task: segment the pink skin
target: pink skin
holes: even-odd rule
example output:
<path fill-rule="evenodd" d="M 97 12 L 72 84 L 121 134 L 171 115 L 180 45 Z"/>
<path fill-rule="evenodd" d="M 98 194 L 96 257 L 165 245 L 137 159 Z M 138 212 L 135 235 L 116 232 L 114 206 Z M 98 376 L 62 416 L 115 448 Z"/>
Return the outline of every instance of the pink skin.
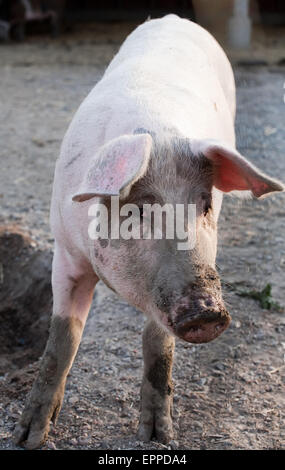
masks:
<path fill-rule="evenodd" d="M 53 300 L 53 315 L 59 315 L 63 318 L 74 317 L 81 321 L 84 328 L 91 304 L 95 287 L 99 279 L 98 278 L 90 265 L 82 260 L 80 263 L 75 263 L 68 252 L 62 247 L 56 244 L 53 262 L 52 278 Z"/>
<path fill-rule="evenodd" d="M 128 270 L 128 250 L 125 244 L 121 244 L 119 248 L 113 248 L 109 245 L 103 249 L 98 242 L 94 242 L 92 261 L 96 264 L 95 268 L 101 278 L 123 298 L 130 304 L 144 312 L 147 316 L 156 320 L 163 328 L 167 333 L 192 343 L 199 343 L 208 342 L 218 337 L 229 326 L 230 320 L 230 316 L 224 315 L 221 319 L 209 321 L 197 320 L 193 326 L 191 319 L 195 313 L 197 314 L 205 312 L 207 316 L 207 309 L 211 308 L 211 314 L 216 313 L 218 315 L 220 311 L 224 310 L 224 306 L 219 292 L 215 296 L 213 292 L 199 294 L 199 300 L 198 311 L 191 311 L 191 294 L 181 298 L 172 308 L 171 313 L 167 314 L 161 310 L 155 305 L 153 297 L 149 292 L 143 278 L 138 274 L 137 278 L 133 277 L 131 281 L 125 274 Z M 152 240 L 135 241 L 137 257 L 145 257 L 145 264 L 147 263 L 149 275 L 152 275 L 152 271 L 158 258 L 154 249 L 154 244 Z M 175 325 L 181 326 L 179 311 L 186 312 L 186 325 L 181 332 Z M 189 326 L 187 326 L 188 316 L 187 312 L 189 312 Z M 146 261 L 152 259 L 151 263 Z"/>

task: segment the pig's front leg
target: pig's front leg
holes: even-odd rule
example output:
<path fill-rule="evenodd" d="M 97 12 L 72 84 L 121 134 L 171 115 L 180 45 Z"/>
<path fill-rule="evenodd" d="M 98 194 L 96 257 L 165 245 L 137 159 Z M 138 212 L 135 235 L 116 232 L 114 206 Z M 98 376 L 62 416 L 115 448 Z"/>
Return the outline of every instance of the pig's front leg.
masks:
<path fill-rule="evenodd" d="M 154 437 L 163 443 L 167 443 L 173 438 L 172 419 L 172 403 L 173 397 L 172 370 L 172 366 L 175 342 L 174 338 L 161 329 L 154 321 L 148 321 L 144 329 L 143 338 L 144 374 L 141 390 L 141 413 L 138 434 L 139 439 L 147 441 Z"/>
<path fill-rule="evenodd" d="M 53 313 L 48 341 L 41 362 L 38 376 L 34 384 L 19 423 L 16 428 L 14 435 L 16 443 L 29 449 L 37 448 L 44 443 L 47 437 L 51 420 L 55 423 L 62 404 L 65 386 L 66 378 L 75 357 L 81 338 L 86 319 L 91 305 L 94 288 L 98 279 L 93 273 L 83 273 L 73 267 L 64 253 L 56 249 L 53 265 L 53 276 L 52 280 L 53 290 Z"/>

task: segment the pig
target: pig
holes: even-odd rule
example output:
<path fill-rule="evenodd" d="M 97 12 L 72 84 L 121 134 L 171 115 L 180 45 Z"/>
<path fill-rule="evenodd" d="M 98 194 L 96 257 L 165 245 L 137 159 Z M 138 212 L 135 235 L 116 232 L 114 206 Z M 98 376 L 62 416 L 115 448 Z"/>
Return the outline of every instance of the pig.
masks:
<path fill-rule="evenodd" d="M 146 21 L 127 38 L 99 81 L 80 106 L 65 135 L 56 165 L 51 207 L 51 230 L 56 241 L 52 269 L 53 307 L 49 338 L 40 365 L 40 369 L 15 432 L 16 443 L 29 449 L 40 447 L 47 438 L 50 422 L 56 422 L 63 400 L 66 378 L 76 355 L 96 285 L 99 279 L 130 304 L 143 312 L 147 319 L 143 333 L 143 349 L 144 367 L 141 391 L 141 409 L 138 430 L 138 438 L 145 441 L 155 438 L 164 444 L 173 438 L 172 415 L 173 383 L 171 378 L 175 338 L 198 344 L 214 340 L 229 326 L 230 317 L 223 300 L 220 280 L 215 267 L 217 244 L 217 223 L 224 193 L 234 192 L 261 198 L 271 193 L 284 190 L 283 184 L 260 171 L 235 149 L 235 87 L 232 69 L 225 53 L 213 37 L 199 25 L 175 15 L 168 15 L 162 18 Z M 135 204 L 140 210 L 139 224 L 144 223 L 144 204 L 195 205 L 195 245 L 189 249 L 178 250 L 177 235 L 172 239 L 166 238 L 164 227 L 161 239 L 111 237 L 109 229 L 106 237 L 92 238 L 89 233 L 90 213 L 94 214 L 101 205 L 109 209 L 113 197 L 121 210 L 127 204 Z M 108 211 L 108 220 L 124 218 L 120 212 L 110 216 Z M 184 226 L 187 231 L 191 229 L 185 212 Z"/>

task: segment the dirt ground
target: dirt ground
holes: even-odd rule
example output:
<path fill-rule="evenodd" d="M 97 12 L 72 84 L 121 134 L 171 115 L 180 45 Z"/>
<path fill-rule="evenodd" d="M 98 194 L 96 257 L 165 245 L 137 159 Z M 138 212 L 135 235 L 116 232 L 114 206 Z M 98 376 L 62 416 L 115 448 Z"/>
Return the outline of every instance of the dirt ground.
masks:
<path fill-rule="evenodd" d="M 1 205 L 0 224 L 10 224 L 10 228 L 0 232 L 1 249 L 0 280 L 0 345 L 0 449 L 15 449 L 11 436 L 36 372 L 46 337 L 48 311 L 50 307 L 49 286 L 43 278 L 49 279 L 52 244 L 48 218 L 54 167 L 64 133 L 79 104 L 102 75 L 105 67 L 116 52 L 127 31 L 134 27 L 129 25 L 124 28 L 114 25 L 106 31 L 105 25 L 95 25 L 86 32 L 62 37 L 55 41 L 45 38 L 30 39 L 24 44 L 0 45 L 0 138 L 1 146 L 0 201 Z M 272 296 L 281 306 L 285 304 L 285 193 L 262 201 L 242 201 L 229 197 L 225 198 L 219 226 L 219 250 L 217 264 L 224 286 L 224 295 L 233 319 L 230 328 L 212 343 L 196 346 L 177 341 L 173 378 L 175 383 L 174 416 L 175 438 L 168 447 L 176 449 L 284 449 L 285 312 L 263 309 L 256 300 L 238 295 L 241 291 L 262 290 L 268 283 L 272 285 Z M 100 282 L 97 288 L 79 352 L 68 379 L 63 407 L 56 428 L 52 427 L 45 449 L 163 449 L 167 447 L 156 442 L 146 444 L 137 440 L 135 436 L 139 413 L 139 392 L 142 373 L 141 335 L 144 322 L 143 315 L 120 300 Z M 239 150 L 263 170 L 285 181 L 285 137 L 284 124 L 285 114 L 284 93 L 285 67 L 273 65 L 266 67 L 234 67 L 238 90 L 237 137 Z M 31 239 L 8 235 L 18 228 L 30 232 Z M 5 285 L 12 282 L 11 290 Z"/>

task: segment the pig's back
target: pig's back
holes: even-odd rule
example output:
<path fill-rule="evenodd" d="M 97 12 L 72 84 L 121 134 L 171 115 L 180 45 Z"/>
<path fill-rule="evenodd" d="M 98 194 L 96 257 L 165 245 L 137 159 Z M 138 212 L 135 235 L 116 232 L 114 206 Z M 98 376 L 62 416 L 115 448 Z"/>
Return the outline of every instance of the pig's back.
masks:
<path fill-rule="evenodd" d="M 74 117 L 63 140 L 60 157 L 57 162 L 55 176 L 63 180 L 63 172 L 65 183 L 61 190 L 68 195 L 78 189 L 91 159 L 95 156 L 99 147 L 120 135 L 131 134 L 138 128 L 150 130 L 159 139 L 168 131 L 187 138 L 211 138 L 223 140 L 231 145 L 235 143 L 234 130 L 235 93 L 232 69 L 224 52 L 212 36 L 205 30 L 189 20 L 181 19 L 175 15 L 169 15 L 161 19 L 147 21 L 136 29 L 126 40 L 106 70 L 104 75 L 81 104 Z"/>
<path fill-rule="evenodd" d="M 144 80 L 153 81 L 152 87 L 160 84 L 156 82 L 158 77 L 169 84 L 184 85 L 193 90 L 199 88 L 205 94 L 209 88 L 209 73 L 215 75 L 220 84 L 233 116 L 235 115 L 235 87 L 232 69 L 227 57 L 222 48 L 209 32 L 190 20 L 182 19 L 172 14 L 159 19 L 147 21 L 133 31 L 125 41 L 119 51 L 106 70 L 104 77 L 117 73 L 119 75 L 124 68 L 132 69 L 136 75 L 135 82 L 138 84 Z M 125 86 L 128 81 L 134 83 L 134 75 L 129 73 L 129 81 L 126 77 Z"/>
<path fill-rule="evenodd" d="M 136 29 L 126 40 L 101 79 L 81 104 L 72 121 L 62 143 L 61 153 L 56 165 L 51 211 L 52 231 L 56 233 L 55 226 L 62 226 L 60 213 L 65 214 L 65 218 L 80 220 L 83 212 L 78 203 L 72 202 L 72 196 L 77 193 L 93 158 L 95 158 L 97 150 L 108 141 L 124 134 L 132 134 L 137 128 L 149 130 L 159 139 L 169 132 L 189 138 L 209 138 L 220 139 L 231 145 L 235 143 L 234 126 L 235 93 L 233 76 L 230 64 L 221 48 L 208 32 L 194 23 L 181 19 L 174 15 L 169 15 L 161 19 L 148 21 Z"/>
<path fill-rule="evenodd" d="M 234 145 L 235 86 L 231 66 L 223 50 L 212 36 L 205 30 L 191 21 L 173 15 L 169 15 L 161 19 L 147 21 L 130 34 L 108 67 L 100 82 L 96 85 L 81 105 L 75 117 L 74 123 L 78 131 L 83 122 L 86 136 L 88 126 L 97 128 L 97 141 L 100 145 L 120 135 L 132 133 L 136 127 L 152 130 L 159 137 L 167 129 L 171 129 L 179 135 L 190 138 L 211 138 L 223 140 Z M 91 134 L 94 140 L 94 130 Z"/>

